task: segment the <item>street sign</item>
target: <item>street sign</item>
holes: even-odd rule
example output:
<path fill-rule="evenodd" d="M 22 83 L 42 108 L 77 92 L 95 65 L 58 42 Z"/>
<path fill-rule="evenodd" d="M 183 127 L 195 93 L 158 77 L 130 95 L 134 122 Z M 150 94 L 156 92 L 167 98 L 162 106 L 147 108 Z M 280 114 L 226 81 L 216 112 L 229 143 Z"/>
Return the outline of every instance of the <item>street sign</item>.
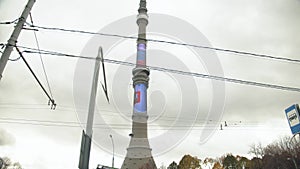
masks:
<path fill-rule="evenodd" d="M 286 116 L 290 126 L 292 133 L 292 134 L 296 135 L 294 134 L 299 134 L 300 132 L 300 119 L 299 108 L 298 104 L 295 104 L 291 106 L 285 110 Z"/>

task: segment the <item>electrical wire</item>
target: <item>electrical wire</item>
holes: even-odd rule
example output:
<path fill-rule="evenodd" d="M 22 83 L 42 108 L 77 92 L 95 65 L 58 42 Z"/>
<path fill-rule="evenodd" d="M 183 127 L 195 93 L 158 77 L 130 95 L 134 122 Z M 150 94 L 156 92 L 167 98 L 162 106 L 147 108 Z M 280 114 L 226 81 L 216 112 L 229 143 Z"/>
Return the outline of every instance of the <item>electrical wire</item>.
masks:
<path fill-rule="evenodd" d="M 23 124 L 40 125 L 53 126 L 74 127 L 81 127 L 81 126 L 86 124 L 87 123 L 82 123 L 75 121 L 61 121 L 45 120 L 27 119 L 21 118 L 17 118 L 1 117 L 0 119 L 0 123 L 10 123 Z M 169 130 L 171 126 L 173 130 L 174 129 L 183 130 L 190 128 L 198 129 L 202 129 L 205 127 L 207 127 L 206 124 L 195 124 L 191 126 L 186 124 L 184 125 L 176 125 L 176 126 L 163 123 L 165 124 L 149 124 L 153 130 Z M 95 125 L 94 123 L 94 128 L 103 128 L 101 129 L 110 128 L 127 129 L 131 129 L 131 125 L 126 123 L 115 123 L 111 124 L 101 123 L 96 123 Z M 254 125 L 252 126 L 228 126 L 224 128 L 249 127 L 262 127 L 264 126 Z M 207 126 L 210 128 L 215 128 L 214 124 L 211 126 Z"/>
<path fill-rule="evenodd" d="M 8 58 L 9 61 L 17 61 L 22 57 L 18 57 L 14 59 L 12 59 Z M 2 50 L 6 45 L 7 44 L 1 43 L 0 44 Z M 0 51 L 0 53 L 4 54 L 3 53 L 3 51 Z"/>
<path fill-rule="evenodd" d="M 24 57 L 22 53 L 19 49 L 18 47 L 15 47 L 20 56 L 26 65 L 27 67 L 30 71 L 34 77 L 36 81 L 37 81 L 39 85 L 42 89 L 48 98 L 49 100 L 49 105 L 51 102 L 51 109 L 55 110 L 54 109 L 56 108 L 56 104 L 54 100 L 48 93 L 43 86 L 37 77 L 34 72 L 31 68 L 28 63 Z"/>
<path fill-rule="evenodd" d="M 16 19 L 12 21 L 0 21 L 0 25 L 5 25 L 12 24 L 16 23 L 19 19 Z"/>
<path fill-rule="evenodd" d="M 151 126 L 151 130 L 156 131 L 179 130 L 216 130 L 216 124 L 221 124 L 225 123 L 225 127 L 221 130 L 228 130 L 232 131 L 243 130 L 252 130 L 256 129 L 256 128 L 260 130 L 265 127 L 265 126 L 258 122 L 248 121 L 221 121 L 217 120 L 197 119 L 198 120 L 192 119 L 178 119 L 174 116 L 164 116 L 155 121 L 148 125 Z M 87 123 L 81 123 L 77 121 L 59 121 L 35 119 L 18 118 L 0 117 L 0 123 L 7 124 L 14 124 L 29 125 L 49 127 L 66 127 L 77 128 L 81 128 Z M 132 129 L 130 125 L 123 123 L 114 123 L 110 124 L 102 123 L 95 123 L 93 128 L 95 129 L 99 128 L 104 129 L 119 129 L 126 130 Z M 7 105 L 12 106 L 7 108 L 12 108 L 18 109 L 18 106 L 24 106 L 28 105 L 31 106 L 46 105 L 44 104 L 27 104 L 21 103 L 23 104 L 15 103 L 0 103 L 0 108 L 6 108 Z M 118 117 L 119 115 L 118 113 L 113 111 L 101 109 L 101 116 L 107 116 Z M 65 105 L 61 105 L 59 109 L 62 107 L 70 110 L 67 111 L 75 111 L 75 109 Z M 176 121 L 176 127 L 172 124 Z M 37 107 L 31 108 L 25 107 L 30 109 L 34 109 Z M 191 123 L 192 121 L 193 125 L 186 125 Z M 104 112 L 113 112 L 108 114 Z M 271 130 L 268 127 L 267 130 Z"/>
<path fill-rule="evenodd" d="M 177 122 L 188 122 L 188 123 L 192 122 L 199 123 L 214 124 L 225 123 L 224 127 L 229 126 L 242 126 L 240 125 L 246 126 L 250 126 L 254 125 L 256 126 L 261 124 L 257 121 L 252 121 L 232 120 L 211 120 L 203 118 L 192 119 L 186 118 L 182 118 L 178 119 L 177 116 L 171 116 L 166 115 L 162 116 L 158 119 L 155 121 L 161 121 L 172 122 L 176 121 Z M 3 109 L 47 109 L 44 107 L 40 107 L 42 106 L 46 106 L 46 104 L 34 104 L 14 103 L 0 103 L 0 108 Z M 109 117 L 118 117 L 120 116 L 118 111 L 116 111 L 105 109 L 96 109 L 101 112 L 101 116 Z M 71 106 L 65 105 L 61 105 L 55 110 L 62 111 L 68 111 L 70 112 L 83 111 L 88 109 L 82 108 L 75 108 Z M 152 117 L 150 113 L 149 118 L 151 118 Z M 131 118 L 131 115 L 127 116 Z M 0 117 L 1 120 L 4 117 Z"/>
<path fill-rule="evenodd" d="M 17 61 L 22 57 L 18 57 L 14 59 L 10 59 L 10 58 L 7 60 L 12 61 Z M 1 53 L 2 53 L 2 52 L 1 51 Z"/>
<path fill-rule="evenodd" d="M 53 98 L 53 96 L 49 81 L 48 76 L 46 72 L 45 66 L 41 53 L 39 53 L 40 60 L 42 65 L 42 67 L 46 81 L 48 88 L 51 98 Z M 40 52 L 40 47 L 36 32 L 36 31 L 33 30 L 34 35 L 37 47 Z M 33 24 L 33 20 L 32 15 L 30 12 L 29 14 L 31 22 L 32 26 Z"/>
<path fill-rule="evenodd" d="M 53 127 L 59 127 L 78 128 L 82 128 L 82 125 L 78 124 L 72 124 L 54 123 L 34 122 L 20 121 L 0 120 L 0 124 L 11 124 L 30 125 L 36 126 Z M 148 130 L 153 131 L 164 131 L 173 130 L 177 131 L 184 130 L 217 130 L 219 129 L 213 126 L 209 127 L 205 126 L 153 126 L 149 125 L 152 126 L 148 128 Z M 128 130 L 132 129 L 131 125 L 121 124 L 115 124 L 111 125 L 103 124 L 100 126 L 95 126 L 92 128 L 97 129 L 97 128 L 102 129 L 113 129 L 124 130 Z M 258 131 L 265 130 L 274 130 L 274 128 L 270 127 L 259 127 L 253 126 L 255 127 L 246 127 L 232 128 L 228 127 L 221 130 L 237 131 L 244 130 L 260 130 Z M 276 130 L 285 130 L 285 126 L 281 128 L 276 128 Z"/>
<path fill-rule="evenodd" d="M 162 43 L 174 45 L 186 46 L 189 47 L 205 49 L 218 51 L 223 52 L 231 53 L 235 54 L 252 56 L 254 57 L 268 59 L 291 62 L 300 63 L 300 59 L 293 59 L 285 57 L 273 56 L 271 55 L 261 54 L 249 52 L 235 50 L 222 48 L 218 48 L 200 45 L 186 43 L 182 43 L 178 42 L 161 40 L 155 39 L 143 39 L 149 42 Z M 136 40 L 139 38 L 134 36 L 129 36 L 114 34 L 104 33 L 92 32 L 80 30 L 69 29 L 54 27 L 49 27 L 34 25 L 29 23 L 25 23 L 31 27 L 39 29 L 47 30 L 52 31 L 61 31 L 65 32 L 76 33 L 94 35 L 104 36 L 121 38 L 126 39 L 132 39 Z"/>
<path fill-rule="evenodd" d="M 0 43 L 0 49 L 2 50 L 5 46 L 5 44 L 4 43 Z M 3 53 L 3 51 L 0 51 L 0 53 L 4 54 Z"/>
<path fill-rule="evenodd" d="M 251 86 L 259 87 L 289 91 L 296 92 L 300 92 L 300 88 L 284 86 L 281 85 L 264 83 L 253 81 L 244 80 L 233 78 L 229 78 L 212 75 L 184 71 L 178 70 L 159 67 L 153 66 L 147 66 L 149 69 L 158 71 L 165 72 L 182 75 L 189 76 L 197 77 L 207 79 L 221 81 Z M 26 53 L 37 53 L 41 52 L 41 53 L 46 55 L 61 56 L 74 58 L 78 58 L 95 60 L 95 58 L 91 57 L 81 56 L 75 55 L 56 52 L 51 51 L 41 50 L 37 52 L 36 49 L 32 48 L 18 46 L 25 49 L 23 52 Z M 136 66 L 136 64 L 134 63 L 127 62 L 123 61 L 108 59 L 104 59 L 104 62 L 121 65 L 126 66 Z"/>
<path fill-rule="evenodd" d="M 233 83 L 246 85 L 259 87 L 276 89 L 290 91 L 300 92 L 300 88 L 290 87 L 283 86 L 279 85 L 263 83 L 259 82 L 243 80 L 233 78 L 229 78 L 211 75 L 203 74 L 199 73 L 189 72 L 178 70 L 171 69 L 159 67 L 151 66 L 147 66 L 149 69 L 154 70 L 171 73 L 177 74 L 190 76 L 197 77 L 214 80 L 221 81 L 229 82 Z M 109 63 L 124 65 L 127 66 L 133 66 L 136 64 L 127 62 L 114 60 L 106 59 L 104 60 Z"/>

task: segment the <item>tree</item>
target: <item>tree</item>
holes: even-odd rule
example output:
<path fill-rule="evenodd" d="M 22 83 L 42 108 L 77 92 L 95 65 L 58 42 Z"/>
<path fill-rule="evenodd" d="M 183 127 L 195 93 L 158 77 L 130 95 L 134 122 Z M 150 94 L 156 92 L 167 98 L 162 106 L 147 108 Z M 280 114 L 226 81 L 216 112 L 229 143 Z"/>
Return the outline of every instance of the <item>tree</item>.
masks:
<path fill-rule="evenodd" d="M 256 143 L 258 144 L 252 144 L 250 147 L 249 154 L 255 155 L 254 156 L 254 157 L 251 161 L 251 163 L 250 168 L 257 169 L 261 169 L 262 167 L 262 159 L 265 154 L 265 151 L 261 143 Z"/>
<path fill-rule="evenodd" d="M 11 159 L 7 157 L 4 157 L 2 158 L 3 164 L 2 168 L 5 169 L 7 169 L 9 165 L 10 166 L 12 163 Z"/>
<path fill-rule="evenodd" d="M 212 169 L 223 169 L 223 168 L 219 162 L 216 162 L 213 167 Z"/>
<path fill-rule="evenodd" d="M 252 144 L 250 147 L 249 154 L 253 154 L 256 158 L 262 158 L 264 155 L 264 149 L 261 143 L 256 143 L 258 144 Z"/>
<path fill-rule="evenodd" d="M 239 156 L 236 157 L 236 158 L 238 162 L 237 163 L 237 168 L 240 169 L 245 168 L 246 169 L 250 169 L 250 160 L 245 157 Z"/>
<path fill-rule="evenodd" d="M 2 157 L 4 158 L 0 158 L 0 160 L 2 164 L 2 167 L 0 163 L 0 169 L 22 169 L 22 167 L 20 163 L 19 162 L 15 162 L 13 163 L 11 159 L 7 157 Z"/>
<path fill-rule="evenodd" d="M 216 161 L 215 159 L 211 158 L 206 158 L 201 162 L 200 160 L 201 166 L 201 167 L 206 168 L 210 168 L 211 169 Z"/>
<path fill-rule="evenodd" d="M 300 165 L 300 156 L 298 155 L 300 151 L 300 143 L 299 139 L 295 139 L 293 140 L 292 141 L 290 137 L 283 137 L 275 141 L 264 148 L 265 155 L 263 159 L 264 168 L 269 168 L 273 166 L 275 166 L 281 168 L 297 169 Z"/>
<path fill-rule="evenodd" d="M 12 169 L 22 169 L 22 167 L 19 162 L 16 162 L 12 164 Z"/>
<path fill-rule="evenodd" d="M 262 159 L 255 157 L 251 159 L 250 163 L 249 167 L 250 165 L 250 169 L 262 169 Z"/>
<path fill-rule="evenodd" d="M 160 167 L 158 168 L 161 169 L 166 169 L 166 166 L 162 163 Z"/>
<path fill-rule="evenodd" d="M 224 158 L 223 163 L 223 167 L 226 169 L 233 169 L 237 168 L 238 162 L 236 158 L 231 154 L 226 154 L 228 155 Z"/>
<path fill-rule="evenodd" d="M 286 169 L 298 169 L 300 166 L 300 139 L 291 139 L 291 137 L 283 137 L 279 139 L 270 144 L 265 147 L 263 147 L 259 144 L 255 145 L 256 144 L 251 145 L 249 153 L 254 155 L 255 157 L 251 160 L 250 165 L 250 169 L 268 169 L 272 168 L 277 169 L 277 168 Z"/>
<path fill-rule="evenodd" d="M 178 168 L 181 169 L 201 169 L 200 162 L 200 161 L 197 157 L 193 157 L 190 155 L 184 155 L 184 156 L 179 163 L 179 164 Z"/>
<path fill-rule="evenodd" d="M 174 161 L 166 168 L 169 169 L 178 169 L 178 166 L 176 162 Z"/>

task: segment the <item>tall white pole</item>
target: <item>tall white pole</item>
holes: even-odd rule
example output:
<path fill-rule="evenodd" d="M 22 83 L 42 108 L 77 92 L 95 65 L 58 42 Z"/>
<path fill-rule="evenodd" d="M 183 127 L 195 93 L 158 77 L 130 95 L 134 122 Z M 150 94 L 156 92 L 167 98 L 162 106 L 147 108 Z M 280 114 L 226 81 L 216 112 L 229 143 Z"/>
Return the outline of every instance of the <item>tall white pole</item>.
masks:
<path fill-rule="evenodd" d="M 2 79 L 2 75 L 5 68 L 8 60 L 12 51 L 14 46 L 16 45 L 17 41 L 18 38 L 25 22 L 26 22 L 27 17 L 28 17 L 31 10 L 36 0 L 29 0 L 23 11 L 21 16 L 18 21 L 17 25 L 16 25 L 14 30 L 12 34 L 11 35 L 10 39 L 8 41 L 7 45 L 6 45 L 0 60 L 0 80 Z"/>
<path fill-rule="evenodd" d="M 88 116 L 86 128 L 86 134 L 90 137 L 92 137 L 92 133 L 94 114 L 96 98 L 98 83 L 99 72 L 100 64 L 100 60 L 102 56 L 102 49 L 103 48 L 99 47 L 98 56 L 97 54 L 94 70 L 94 72 L 92 85 L 90 97 L 89 106 Z"/>
<path fill-rule="evenodd" d="M 102 49 L 103 48 L 99 47 L 98 55 L 97 55 L 95 63 L 93 78 L 91 91 L 90 95 L 89 106 L 87 122 L 86 128 L 86 132 L 83 131 L 81 146 L 80 158 L 79 163 L 79 169 L 88 169 L 89 167 L 90 152 L 91 146 L 91 142 L 93 131 L 93 126 L 94 114 L 96 98 L 98 83 L 99 72 L 100 64 L 100 60 L 103 56 Z"/>

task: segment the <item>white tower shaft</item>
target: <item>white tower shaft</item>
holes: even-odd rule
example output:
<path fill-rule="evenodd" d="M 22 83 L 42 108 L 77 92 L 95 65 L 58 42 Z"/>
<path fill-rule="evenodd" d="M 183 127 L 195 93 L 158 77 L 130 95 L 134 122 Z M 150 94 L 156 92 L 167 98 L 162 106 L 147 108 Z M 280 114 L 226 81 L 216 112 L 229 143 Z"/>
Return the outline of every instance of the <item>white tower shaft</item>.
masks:
<path fill-rule="evenodd" d="M 156 165 L 152 156 L 151 150 L 148 139 L 147 128 L 147 122 L 148 118 L 147 109 L 147 91 L 150 71 L 146 66 L 146 42 L 147 44 L 146 35 L 146 27 L 148 23 L 148 18 L 146 4 L 146 0 L 140 0 L 139 13 L 137 17 L 137 23 L 139 28 L 137 44 L 137 54 L 136 67 L 132 70 L 133 76 L 134 98 L 133 114 L 132 119 L 132 131 L 130 143 L 127 149 L 127 154 L 123 163 L 121 169 L 157 169 Z"/>

